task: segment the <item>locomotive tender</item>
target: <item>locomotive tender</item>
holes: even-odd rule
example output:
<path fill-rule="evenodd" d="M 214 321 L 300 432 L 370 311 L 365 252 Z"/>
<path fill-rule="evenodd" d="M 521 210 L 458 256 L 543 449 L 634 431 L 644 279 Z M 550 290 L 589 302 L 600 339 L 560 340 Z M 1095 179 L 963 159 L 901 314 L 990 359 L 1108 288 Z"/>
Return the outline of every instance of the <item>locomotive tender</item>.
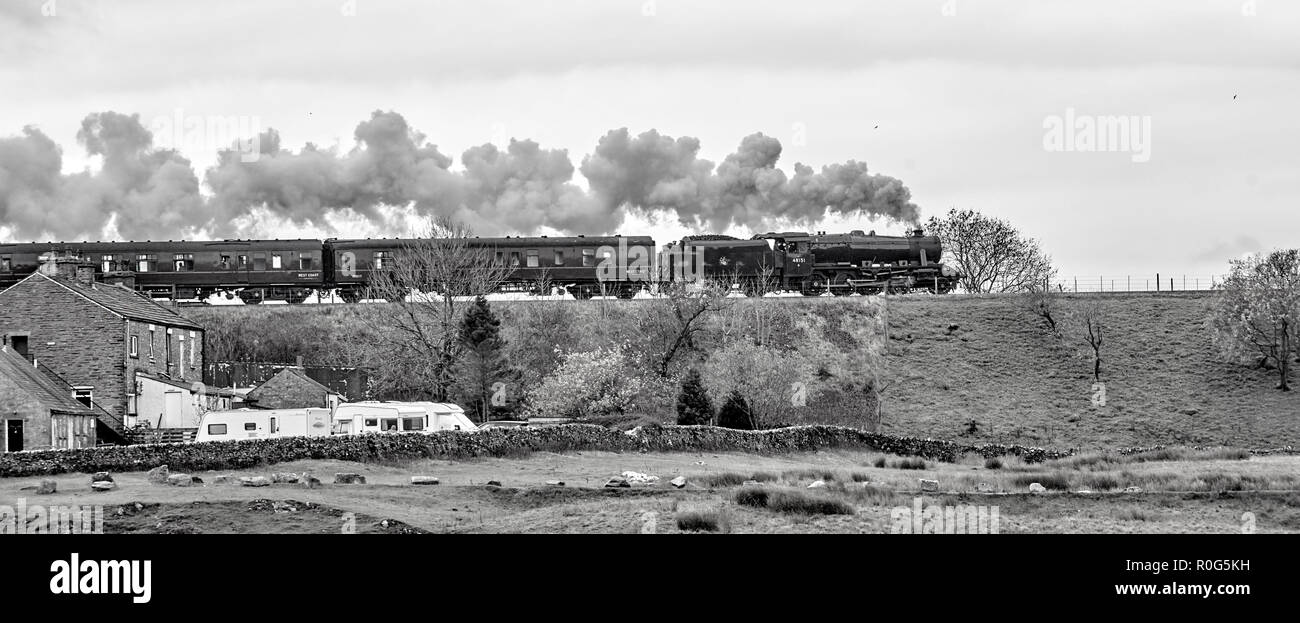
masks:
<path fill-rule="evenodd" d="M 488 256 L 513 268 L 500 290 L 535 293 L 544 281 L 580 299 L 604 294 L 627 298 L 656 283 L 705 279 L 723 280 L 752 295 L 775 291 L 794 291 L 807 295 L 923 291 L 946 293 L 956 285 L 956 272 L 940 262 L 942 251 L 939 239 L 915 230 L 905 237 L 881 236 L 855 231 L 845 234 L 789 232 L 759 234 L 746 241 L 728 236 L 689 236 L 656 252 L 654 240 L 647 236 L 502 237 L 469 239 L 467 246 L 491 249 Z M 270 300 L 301 303 L 314 292 L 337 292 L 346 303 L 365 299 L 370 274 L 398 260 L 411 239 L 331 239 L 116 242 L 0 243 L 0 290 L 35 272 L 41 256 L 52 252 L 76 255 L 93 264 L 99 280 L 120 283 L 157 298 L 202 300 L 213 294 L 239 297 L 248 305 Z"/>

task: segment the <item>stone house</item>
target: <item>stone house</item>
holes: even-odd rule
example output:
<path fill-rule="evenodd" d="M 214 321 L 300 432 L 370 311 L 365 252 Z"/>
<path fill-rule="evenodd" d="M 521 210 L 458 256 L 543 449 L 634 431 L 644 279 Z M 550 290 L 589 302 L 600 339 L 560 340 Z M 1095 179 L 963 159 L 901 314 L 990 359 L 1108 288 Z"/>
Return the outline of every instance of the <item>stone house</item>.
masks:
<path fill-rule="evenodd" d="M 298 367 L 289 367 L 282 370 L 246 394 L 245 400 L 249 407 L 264 409 L 319 408 L 334 408 L 341 400 L 341 395 L 307 376 L 304 370 Z"/>
<path fill-rule="evenodd" d="M 0 424 L 4 425 L 0 438 L 0 452 L 61 448 L 83 448 L 96 446 L 96 415 L 89 407 L 74 399 L 71 388 L 63 385 L 55 379 L 41 371 L 36 364 L 4 345 L 0 350 Z"/>
<path fill-rule="evenodd" d="M 101 440 L 124 441 L 124 431 L 136 424 L 137 406 L 142 389 L 141 376 L 161 377 L 191 386 L 202 379 L 204 360 L 202 327 L 172 310 L 125 287 L 94 282 L 94 266 L 71 257 L 46 258 L 37 271 L 0 293 L 0 340 L 12 350 L 35 361 L 74 388 L 76 398 L 95 409 L 99 417 L 98 435 Z"/>

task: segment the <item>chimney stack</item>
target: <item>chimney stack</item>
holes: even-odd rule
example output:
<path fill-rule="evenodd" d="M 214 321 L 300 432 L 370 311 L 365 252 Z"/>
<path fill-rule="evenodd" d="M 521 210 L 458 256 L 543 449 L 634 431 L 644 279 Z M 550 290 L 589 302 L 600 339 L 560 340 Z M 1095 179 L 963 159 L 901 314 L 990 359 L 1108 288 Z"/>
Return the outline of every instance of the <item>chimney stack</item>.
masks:
<path fill-rule="evenodd" d="M 93 283 L 94 279 L 94 265 L 77 256 L 56 251 L 40 256 L 40 263 L 38 270 L 41 274 L 51 277 L 88 284 Z"/>

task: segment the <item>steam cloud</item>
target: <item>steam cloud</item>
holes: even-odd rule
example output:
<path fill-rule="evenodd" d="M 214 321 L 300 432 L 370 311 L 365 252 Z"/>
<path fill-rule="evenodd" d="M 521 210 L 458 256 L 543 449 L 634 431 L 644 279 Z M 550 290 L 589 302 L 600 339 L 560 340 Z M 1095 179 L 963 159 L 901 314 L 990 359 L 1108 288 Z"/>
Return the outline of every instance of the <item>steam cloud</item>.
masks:
<path fill-rule="evenodd" d="M 652 130 L 633 137 L 626 128 L 608 132 L 579 166 L 590 192 L 572 183 L 575 168 L 566 150 L 544 149 L 531 140 L 512 140 L 504 150 L 488 143 L 462 152 L 459 171 L 450 169 L 454 162 L 395 112 L 377 112 L 355 128 L 356 147 L 344 153 L 308 144 L 296 152 L 282 148 L 279 134 L 273 129 L 257 135 L 255 158 L 237 145 L 218 152 L 218 161 L 203 177 L 212 194 L 204 197 L 189 161 L 170 150 L 154 149 L 151 133 L 133 116 L 110 112 L 87 115 L 77 138 L 88 154 L 104 158 L 99 173 L 61 174 L 61 149 L 38 129 L 26 127 L 21 136 L 0 138 L 0 221 L 22 239 L 96 237 L 113 228 L 124 239 L 251 236 L 259 210 L 296 224 L 332 229 L 328 216 L 354 212 L 381 228 L 387 225 L 384 206 L 412 209 L 419 215 L 449 216 L 468 224 L 481 234 L 536 233 L 542 226 L 571 234 L 615 232 L 629 211 L 649 216 L 667 214 L 694 231 L 720 232 L 737 225 L 756 230 L 786 224 L 814 225 L 832 214 L 917 222 L 920 216 L 907 188 L 896 178 L 870 173 L 862 162 L 826 165 L 819 171 L 797 162 L 792 177 L 776 167 L 782 150 L 779 140 L 758 133 L 744 138 L 737 151 L 717 165 L 699 157 L 699 139 L 669 137 Z"/>

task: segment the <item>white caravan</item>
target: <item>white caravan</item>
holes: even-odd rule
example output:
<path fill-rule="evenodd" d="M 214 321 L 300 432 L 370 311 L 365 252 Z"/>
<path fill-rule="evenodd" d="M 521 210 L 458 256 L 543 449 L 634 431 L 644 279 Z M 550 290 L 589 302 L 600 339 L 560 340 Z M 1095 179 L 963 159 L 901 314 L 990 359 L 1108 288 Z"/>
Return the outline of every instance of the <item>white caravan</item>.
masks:
<path fill-rule="evenodd" d="M 331 410 L 322 408 L 306 408 L 302 409 L 281 409 L 269 410 L 243 409 L 224 411 L 211 411 L 203 415 L 195 441 L 210 441 L 235 440 L 300 436 L 326 436 L 331 434 Z"/>
<path fill-rule="evenodd" d="M 427 402 L 389 402 L 368 401 L 339 404 L 333 414 L 333 434 L 358 434 L 370 432 L 432 432 L 446 430 L 477 431 L 477 427 L 466 417 L 462 408 L 455 404 Z"/>

